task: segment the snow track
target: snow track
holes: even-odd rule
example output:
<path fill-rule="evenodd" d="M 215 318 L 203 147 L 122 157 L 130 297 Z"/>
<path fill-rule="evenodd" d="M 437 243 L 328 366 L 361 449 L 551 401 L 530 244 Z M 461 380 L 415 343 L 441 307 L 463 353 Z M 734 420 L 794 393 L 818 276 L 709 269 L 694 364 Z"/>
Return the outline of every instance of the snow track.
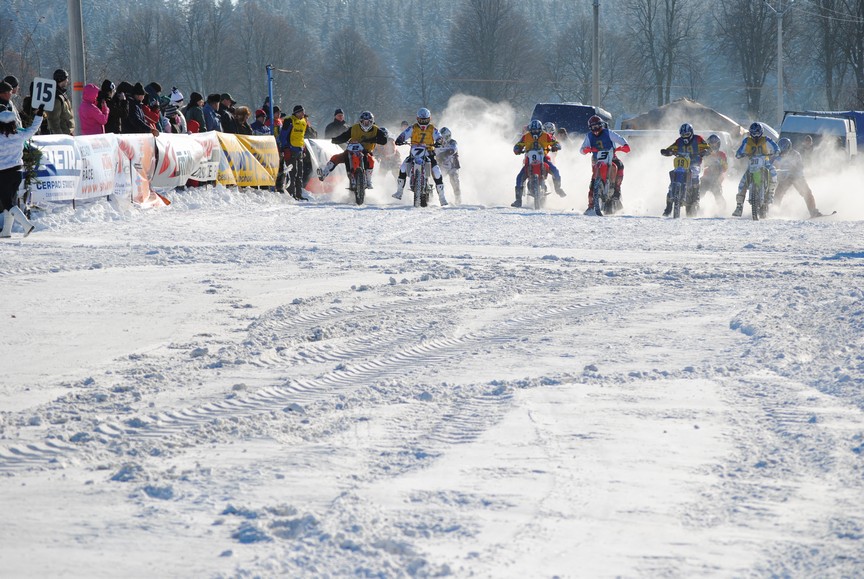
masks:
<path fill-rule="evenodd" d="M 471 208 L 301 206 L 276 197 L 268 207 L 252 192 L 225 196 L 215 208 L 179 198 L 169 209 L 103 221 L 79 208 L 74 221 L 59 213 L 27 241 L 27 255 L 5 251 L 0 262 L 0 290 L 38 296 L 38 307 L 8 310 L 4 347 L 12 363 L 0 383 L 0 485 L 12 522 L 0 534 L 0 559 L 12 576 L 59 575 L 86 567 L 89 578 L 134 575 L 145 567 L 150 576 L 772 576 L 854 576 L 863 568 L 864 370 L 864 278 L 854 241 L 858 223 L 590 218 L 566 212 Z M 70 559 L 50 556 L 58 544 L 75 554 Z"/>

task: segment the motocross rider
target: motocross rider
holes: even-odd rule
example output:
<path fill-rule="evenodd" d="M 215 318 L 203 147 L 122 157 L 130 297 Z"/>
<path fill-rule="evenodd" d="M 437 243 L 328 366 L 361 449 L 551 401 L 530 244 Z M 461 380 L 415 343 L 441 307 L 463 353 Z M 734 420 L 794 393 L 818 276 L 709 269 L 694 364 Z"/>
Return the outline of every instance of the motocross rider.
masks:
<path fill-rule="evenodd" d="M 461 191 L 459 175 L 460 164 L 458 150 L 457 141 L 452 138 L 452 133 L 450 129 L 446 127 L 440 128 L 441 144 L 435 148 L 437 158 L 440 159 L 440 165 L 443 169 L 443 172 L 448 175 L 455 197 L 455 201 L 457 205 L 461 203 Z"/>
<path fill-rule="evenodd" d="M 699 187 L 699 178 L 701 170 L 702 157 L 711 154 L 711 148 L 700 135 L 695 135 L 692 126 L 688 123 L 683 123 L 679 129 L 679 138 L 670 146 L 660 151 L 663 156 L 675 156 L 682 153 L 689 153 L 690 162 L 691 184 L 698 197 Z M 663 217 L 667 217 L 672 213 L 673 203 L 670 184 L 666 197 L 666 206 L 663 213 Z M 674 179 L 674 171 L 670 171 L 670 181 Z"/>
<path fill-rule="evenodd" d="M 596 159 L 596 151 L 612 149 L 626 153 L 630 152 L 630 147 L 624 138 L 617 133 L 608 129 L 608 125 L 597 115 L 593 115 L 588 121 L 589 132 L 586 136 L 580 148 L 582 154 L 592 153 L 592 169 Z M 613 155 L 612 163 L 617 167 L 616 180 L 612 197 L 620 203 L 621 193 L 621 186 L 624 174 L 624 165 L 617 155 Z M 594 213 L 593 182 L 589 182 L 588 199 L 588 208 L 585 213 L 590 214 Z"/>
<path fill-rule="evenodd" d="M 792 146 L 790 139 L 784 137 L 780 139 L 778 143 L 780 154 L 774 163 L 778 174 L 778 182 L 774 198 L 775 202 L 779 205 L 790 186 L 794 186 L 805 202 L 811 217 L 818 217 L 823 214 L 816 208 L 813 194 L 804 176 L 804 169 L 802 157 Z"/>
<path fill-rule="evenodd" d="M 773 140 L 763 134 L 763 127 L 759 122 L 753 122 L 749 128 L 749 136 L 744 139 L 736 153 L 736 158 L 750 157 L 755 154 L 766 156 L 766 167 L 771 175 L 767 193 L 766 205 L 773 203 L 773 195 L 777 185 L 777 172 L 770 160 L 779 153 L 779 148 Z M 739 183 L 738 192 L 736 196 L 736 207 L 732 215 L 739 218 L 742 214 L 749 174 L 746 170 Z"/>
<path fill-rule="evenodd" d="M 365 172 L 367 188 L 373 189 L 371 178 L 374 165 L 374 158 L 372 153 L 378 144 L 386 144 L 388 135 L 387 130 L 374 124 L 374 115 L 369 111 L 363 111 L 359 116 L 359 121 L 340 134 L 331 139 L 332 144 L 339 144 L 347 142 L 362 144 L 365 151 Z M 334 155 L 323 168 L 318 168 L 318 177 L 322 182 L 332 170 L 341 163 L 347 163 L 348 157 L 348 151 L 343 151 L 342 153 Z"/>
<path fill-rule="evenodd" d="M 704 162 L 704 173 L 701 180 L 702 184 L 702 193 L 712 192 L 719 210 L 725 212 L 725 203 L 722 192 L 722 184 L 728 169 L 728 160 L 725 152 L 720 149 L 721 145 L 721 139 L 717 134 L 711 134 L 707 140 L 708 144 L 711 148 L 711 155 Z"/>
<path fill-rule="evenodd" d="M 556 193 L 561 197 L 567 196 L 561 187 L 561 178 L 560 173 L 549 157 L 549 153 L 560 150 L 561 146 L 552 134 L 544 131 L 543 124 L 535 118 L 529 124 L 525 133 L 514 147 L 514 154 L 520 155 L 538 145 L 544 152 L 544 162 L 548 167 L 548 171 L 552 176 Z M 526 173 L 524 166 L 517 175 L 515 190 L 515 201 L 510 205 L 514 207 L 521 207 Z"/>
<path fill-rule="evenodd" d="M 415 124 L 407 127 L 395 140 L 395 146 L 402 146 L 410 139 L 411 146 L 421 144 L 427 147 L 427 154 L 439 198 L 440 205 L 445 207 L 448 203 L 445 196 L 442 174 L 435 156 L 435 146 L 441 143 L 441 135 L 437 128 L 431 124 L 431 113 L 425 106 L 417 111 Z M 395 199 L 401 199 L 406 179 L 409 162 L 412 158 L 410 152 L 400 167 L 397 182 L 397 192 L 392 195 Z"/>

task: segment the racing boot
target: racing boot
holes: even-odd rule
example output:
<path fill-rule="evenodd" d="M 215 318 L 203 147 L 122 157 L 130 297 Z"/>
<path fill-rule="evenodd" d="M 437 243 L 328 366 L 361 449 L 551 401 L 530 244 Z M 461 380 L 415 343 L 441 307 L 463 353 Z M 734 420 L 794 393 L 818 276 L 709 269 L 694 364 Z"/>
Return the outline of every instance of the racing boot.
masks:
<path fill-rule="evenodd" d="M 741 217 L 743 213 L 743 204 L 738 203 L 740 204 L 737 204 L 735 209 L 732 214 L 733 217 Z"/>
<path fill-rule="evenodd" d="M 323 181 L 335 167 L 332 161 L 328 161 L 326 165 L 317 169 L 317 172 L 319 180 Z"/>
<path fill-rule="evenodd" d="M 29 220 L 21 209 L 17 205 L 12 207 L 9 211 L 10 218 L 9 219 L 11 229 L 11 220 L 16 219 L 23 228 L 24 232 L 23 237 L 27 237 L 34 229 L 35 226 Z M 4 230 L 5 228 L 5 221 L 4 223 Z"/>
<path fill-rule="evenodd" d="M 522 207 L 523 187 L 515 187 L 515 193 L 516 197 L 514 202 L 511 203 L 511 207 L 515 207 L 517 208 Z"/>
<path fill-rule="evenodd" d="M 566 193 L 562 189 L 560 180 L 555 180 L 553 181 L 555 190 L 558 196 L 562 198 L 566 197 Z"/>
<path fill-rule="evenodd" d="M 0 231 L 0 238 L 11 238 L 11 232 L 14 220 L 9 210 L 5 210 L 2 212 L 3 220 L 3 224 L 2 231 Z"/>
<path fill-rule="evenodd" d="M 448 203 L 445 194 L 443 182 L 438 184 L 436 184 L 436 188 L 439 198 L 439 202 L 442 207 L 448 205 Z"/>
<path fill-rule="evenodd" d="M 405 183 L 405 178 L 401 176 L 397 179 L 397 191 L 391 196 L 396 199 L 401 200 Z"/>
<path fill-rule="evenodd" d="M 365 172 L 366 183 L 367 189 L 373 189 L 372 178 L 372 174 L 373 170 L 371 169 L 366 169 Z"/>
<path fill-rule="evenodd" d="M 673 203 L 672 198 L 670 193 L 667 193 L 666 200 L 666 205 L 662 216 L 667 217 L 671 215 L 673 208 Z"/>

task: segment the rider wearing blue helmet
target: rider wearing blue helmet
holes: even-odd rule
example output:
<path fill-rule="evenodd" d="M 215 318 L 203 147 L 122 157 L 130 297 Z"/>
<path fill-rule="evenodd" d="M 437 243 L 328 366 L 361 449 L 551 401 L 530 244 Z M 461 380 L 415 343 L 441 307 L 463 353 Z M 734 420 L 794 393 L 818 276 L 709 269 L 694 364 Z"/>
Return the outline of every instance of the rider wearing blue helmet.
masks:
<path fill-rule="evenodd" d="M 777 172 L 770 160 L 779 154 L 779 148 L 775 142 L 764 134 L 762 124 L 754 121 L 749 128 L 748 135 L 742 142 L 736 153 L 736 158 L 749 157 L 755 155 L 764 155 L 766 159 L 766 167 L 770 174 L 770 181 L 767 194 L 766 204 L 773 203 L 773 195 L 777 185 Z M 745 199 L 748 175 L 746 171 L 741 179 L 736 197 L 736 208 L 732 214 L 736 217 L 740 217 L 743 212 L 743 204 Z"/>

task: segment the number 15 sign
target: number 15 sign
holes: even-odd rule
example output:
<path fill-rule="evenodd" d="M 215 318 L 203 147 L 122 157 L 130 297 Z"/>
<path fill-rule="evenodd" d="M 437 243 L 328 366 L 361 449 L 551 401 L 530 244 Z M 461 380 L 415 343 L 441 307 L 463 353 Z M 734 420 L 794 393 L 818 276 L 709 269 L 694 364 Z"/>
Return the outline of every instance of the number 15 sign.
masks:
<path fill-rule="evenodd" d="M 31 102 L 31 106 L 35 109 L 44 104 L 44 111 L 53 111 L 56 94 L 56 83 L 53 79 L 39 78 L 38 77 L 33 79 L 33 92 Z"/>

